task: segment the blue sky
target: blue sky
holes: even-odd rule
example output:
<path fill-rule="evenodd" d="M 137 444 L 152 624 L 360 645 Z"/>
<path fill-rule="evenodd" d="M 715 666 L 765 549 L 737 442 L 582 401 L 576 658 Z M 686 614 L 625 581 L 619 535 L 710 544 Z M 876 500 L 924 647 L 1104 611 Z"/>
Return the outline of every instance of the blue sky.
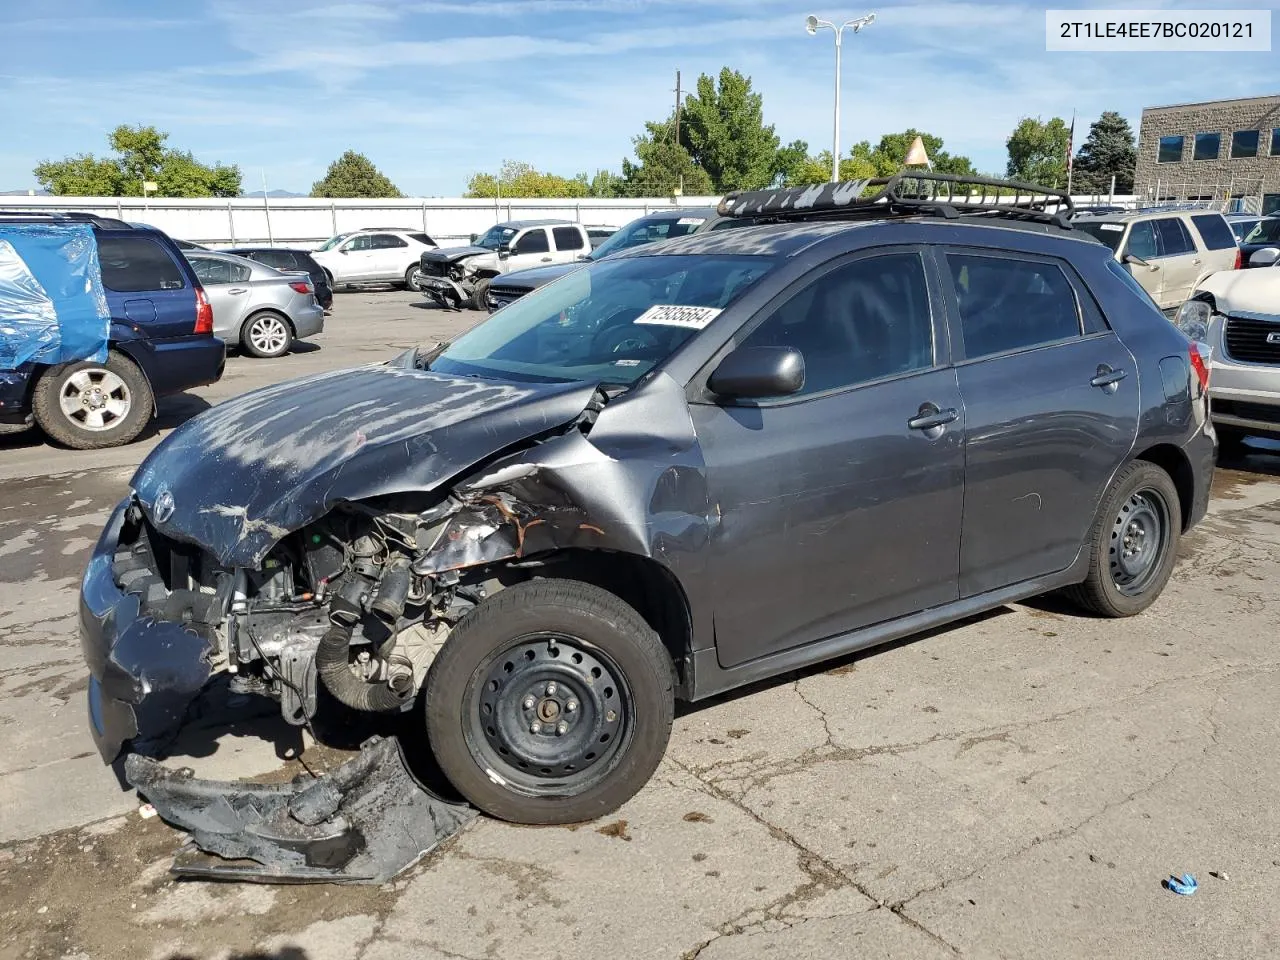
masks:
<path fill-rule="evenodd" d="M 0 94 L 0 190 L 33 187 L 32 167 L 42 159 L 105 149 L 105 134 L 118 123 L 153 123 L 203 160 L 240 164 L 246 189 L 260 189 L 263 170 L 270 188 L 306 191 L 333 158 L 349 147 L 365 153 L 408 195 L 457 195 L 470 174 L 515 158 L 563 175 L 618 166 L 646 119 L 662 119 L 672 107 L 675 70 L 682 70 L 686 85 L 726 64 L 750 75 L 782 140 L 805 139 L 814 151 L 830 145 L 833 49 L 830 32 L 811 38 L 802 29 L 806 13 L 834 19 L 876 10 L 878 22 L 845 44 L 841 147 L 913 125 L 944 137 L 946 150 L 969 155 L 982 170 L 1003 171 L 1005 138 L 1021 116 L 1079 115 L 1077 142 L 1102 109 L 1117 109 L 1136 126 L 1143 105 L 1280 92 L 1280 54 L 1094 54 L 1045 52 L 1044 8 L 1118 6 L 1106 3 L 906 0 L 844 3 L 779 0 L 342 0 L 169 0 L 4 0 Z M 1129 7 L 1213 7 L 1220 4 L 1129 0 Z"/>

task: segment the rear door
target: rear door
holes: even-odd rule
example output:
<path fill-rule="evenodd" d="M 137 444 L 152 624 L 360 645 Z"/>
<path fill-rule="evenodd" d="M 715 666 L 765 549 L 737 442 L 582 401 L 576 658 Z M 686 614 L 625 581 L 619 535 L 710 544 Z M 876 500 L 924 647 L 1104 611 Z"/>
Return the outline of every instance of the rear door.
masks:
<path fill-rule="evenodd" d="M 1179 307 L 1190 295 L 1197 281 L 1207 269 L 1205 258 L 1197 246 L 1182 218 L 1175 216 L 1153 220 L 1159 251 L 1159 262 L 1163 275 L 1161 286 L 1161 307 L 1166 310 Z"/>
<path fill-rule="evenodd" d="M 1105 487 L 1133 448 L 1139 411 L 1139 380 L 1133 356 L 1104 322 L 1098 308 L 1069 264 L 1055 258 L 977 248 L 952 248 L 943 252 L 953 350 L 959 352 L 956 369 L 968 427 L 959 578 L 960 596 L 967 597 L 1065 569 L 1073 562 L 1086 538 Z"/>
<path fill-rule="evenodd" d="M 233 343 L 238 339 L 240 326 L 250 301 L 249 268 L 220 259 L 191 254 L 188 258 L 208 296 L 214 315 L 214 331 L 216 335 Z"/>
<path fill-rule="evenodd" d="M 589 244 L 580 228 L 573 226 L 561 226 L 552 228 L 552 237 L 555 249 L 553 255 L 555 262 L 560 263 L 569 263 L 574 262 L 589 251 Z"/>
<path fill-rule="evenodd" d="M 1212 272 L 1234 269 L 1239 249 L 1237 240 L 1230 226 L 1221 214 L 1213 212 L 1202 214 L 1194 214 L 1189 216 L 1195 232 L 1199 235 L 1200 245 L 1204 250 L 1205 263 L 1197 280 Z"/>
<path fill-rule="evenodd" d="M 955 600 L 964 472 L 964 419 L 954 371 L 948 364 L 936 286 L 931 288 L 920 249 L 899 248 L 842 259 L 817 271 L 778 297 L 740 338 L 739 346 L 787 346 L 799 350 L 805 361 L 805 385 L 797 395 L 747 402 L 695 402 L 689 405 L 707 471 L 708 494 L 715 511 L 716 533 L 707 556 L 716 590 L 715 633 L 720 663 L 731 666 Z"/>
<path fill-rule="evenodd" d="M 403 279 L 407 270 L 412 264 L 413 258 L 409 251 L 409 245 L 406 240 L 393 234 L 383 233 L 371 235 L 371 248 L 373 252 L 373 272 L 369 275 L 371 279 L 388 280 L 398 280 Z"/>
<path fill-rule="evenodd" d="M 175 259 L 177 255 L 145 233 L 129 234 L 99 234 L 97 241 L 102 276 L 113 318 L 134 326 L 148 339 L 164 339 L 193 335 L 196 316 L 195 291 Z"/>

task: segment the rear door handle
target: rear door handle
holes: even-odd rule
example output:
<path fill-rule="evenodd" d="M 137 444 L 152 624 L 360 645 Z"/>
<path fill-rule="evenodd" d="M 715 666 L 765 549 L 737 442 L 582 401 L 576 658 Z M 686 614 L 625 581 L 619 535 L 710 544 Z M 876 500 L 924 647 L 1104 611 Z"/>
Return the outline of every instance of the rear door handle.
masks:
<path fill-rule="evenodd" d="M 958 412 L 955 408 L 939 409 L 929 403 L 918 415 L 908 420 L 907 425 L 910 429 L 926 431 L 944 426 L 957 420 L 959 416 Z"/>
<path fill-rule="evenodd" d="M 548 257 L 541 258 L 541 262 L 546 263 L 552 262 L 553 258 L 548 256 Z"/>
<path fill-rule="evenodd" d="M 243 294 L 248 292 L 246 288 L 232 288 L 227 290 L 227 294 L 238 295 Z"/>
<path fill-rule="evenodd" d="M 1090 381 L 1091 386 L 1102 388 L 1110 392 L 1114 392 L 1118 383 L 1127 377 L 1127 372 L 1123 369 L 1111 369 L 1106 363 L 1098 366 L 1097 374 Z"/>

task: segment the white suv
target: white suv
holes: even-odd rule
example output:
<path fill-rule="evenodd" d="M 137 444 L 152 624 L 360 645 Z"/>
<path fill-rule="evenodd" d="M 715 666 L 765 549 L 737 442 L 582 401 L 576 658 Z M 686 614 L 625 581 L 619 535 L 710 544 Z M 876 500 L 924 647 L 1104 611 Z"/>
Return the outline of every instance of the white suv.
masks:
<path fill-rule="evenodd" d="M 323 267 L 333 287 L 372 283 L 389 283 L 415 290 L 420 290 L 419 259 L 424 251 L 437 248 L 435 242 L 424 232 L 402 228 L 369 228 L 336 235 L 329 239 L 312 253 L 313 258 Z"/>

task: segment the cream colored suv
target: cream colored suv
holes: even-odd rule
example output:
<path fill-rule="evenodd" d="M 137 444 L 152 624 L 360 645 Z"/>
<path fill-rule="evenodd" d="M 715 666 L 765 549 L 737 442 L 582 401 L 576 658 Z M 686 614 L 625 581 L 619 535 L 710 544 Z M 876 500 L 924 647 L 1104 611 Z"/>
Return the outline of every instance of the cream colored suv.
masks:
<path fill-rule="evenodd" d="M 1237 241 L 1223 215 L 1216 211 L 1197 209 L 1186 210 L 1148 209 L 1125 214 L 1077 217 L 1073 222 L 1074 227 L 1095 237 L 1113 250 L 1117 261 L 1123 264 L 1166 314 L 1173 315 L 1208 275 L 1220 271 L 1238 269 L 1241 265 Z"/>

